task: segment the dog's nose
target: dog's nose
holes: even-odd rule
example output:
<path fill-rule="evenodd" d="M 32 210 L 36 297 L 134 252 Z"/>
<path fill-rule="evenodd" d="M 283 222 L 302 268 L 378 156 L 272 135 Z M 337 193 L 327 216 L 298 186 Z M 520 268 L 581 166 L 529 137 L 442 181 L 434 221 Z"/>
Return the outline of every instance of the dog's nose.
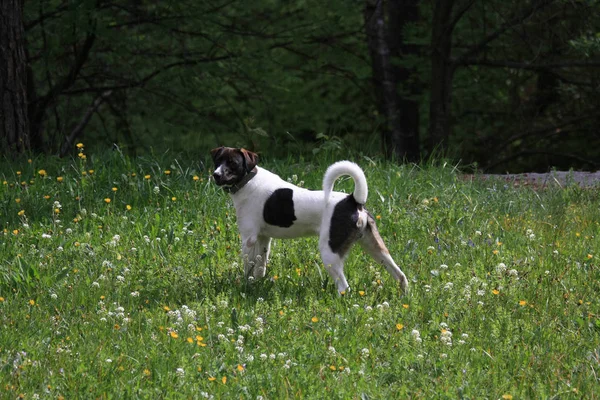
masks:
<path fill-rule="evenodd" d="M 213 174 L 213 176 L 214 180 L 218 182 L 221 177 L 221 174 L 219 172 L 215 171 Z"/>

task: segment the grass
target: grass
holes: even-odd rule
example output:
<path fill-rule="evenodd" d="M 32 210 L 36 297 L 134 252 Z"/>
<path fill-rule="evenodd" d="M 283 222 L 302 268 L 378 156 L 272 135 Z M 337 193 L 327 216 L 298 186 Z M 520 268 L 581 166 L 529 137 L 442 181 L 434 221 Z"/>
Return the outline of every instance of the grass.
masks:
<path fill-rule="evenodd" d="M 572 187 L 537 191 L 496 182 L 467 181 L 450 165 L 402 166 L 357 156 L 353 158 L 364 167 L 371 188 L 367 208 L 378 218 L 379 229 L 395 259 L 410 279 L 410 292 L 403 296 L 388 274 L 357 248 L 347 260 L 346 273 L 352 290 L 340 297 L 321 266 L 315 238 L 274 242 L 267 280 L 248 285 L 242 277 L 235 212 L 228 197 L 208 180 L 209 172 L 200 161 L 187 162 L 164 158 L 131 159 L 114 152 L 66 160 L 42 158 L 0 166 L 2 231 L 0 238 L 0 398 L 265 398 L 599 398 L 600 341 L 599 192 Z M 310 188 L 318 188 L 329 159 L 325 156 L 313 161 L 267 161 L 265 166 Z M 351 191 L 351 182 L 340 181 L 336 187 Z"/>

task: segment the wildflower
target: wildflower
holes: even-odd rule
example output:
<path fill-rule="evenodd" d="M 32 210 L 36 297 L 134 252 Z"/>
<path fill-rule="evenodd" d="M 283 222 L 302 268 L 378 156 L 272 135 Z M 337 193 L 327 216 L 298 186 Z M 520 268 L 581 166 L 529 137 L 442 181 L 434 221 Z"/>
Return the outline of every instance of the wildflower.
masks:
<path fill-rule="evenodd" d="M 178 333 L 176 331 L 172 330 L 171 332 L 170 330 L 169 336 L 170 334 L 171 338 L 176 339 L 179 337 Z"/>
<path fill-rule="evenodd" d="M 365 295 L 365 291 L 360 290 L 359 292 L 358 292 L 361 297 Z"/>
<path fill-rule="evenodd" d="M 361 351 L 361 355 L 364 357 L 368 357 L 370 353 L 369 349 L 367 348 L 363 348 Z"/>
<path fill-rule="evenodd" d="M 499 290 L 495 289 L 493 289 L 492 292 L 494 295 L 498 295 L 500 293 Z"/>
<path fill-rule="evenodd" d="M 441 264 L 439 268 L 443 270 L 444 270 L 448 269 L 448 265 L 444 264 Z"/>
<path fill-rule="evenodd" d="M 104 360 L 108 363 L 112 363 L 112 359 L 109 358 L 109 359 Z"/>
<path fill-rule="evenodd" d="M 80 142 L 81 143 L 77 143 L 76 146 L 78 149 L 82 149 L 84 148 L 84 144 Z"/>
<path fill-rule="evenodd" d="M 132 209 L 132 206 L 128 204 L 127 206 L 126 204 L 126 210 L 129 211 Z"/>
<path fill-rule="evenodd" d="M 170 175 L 171 173 L 171 171 L 169 170 L 165 170 L 164 173 L 166 175 Z"/>
<path fill-rule="evenodd" d="M 193 178 L 194 181 L 198 181 L 200 178 L 196 175 L 194 175 Z"/>
<path fill-rule="evenodd" d="M 24 216 L 25 212 L 25 210 L 21 210 L 18 212 L 18 216 Z"/>
<path fill-rule="evenodd" d="M 111 201 L 111 199 L 109 198 L 105 198 L 104 201 L 105 203 L 109 204 Z"/>
<path fill-rule="evenodd" d="M 399 323 L 396 324 L 396 329 L 399 331 L 403 329 L 404 325 L 403 327 L 403 324 Z"/>
<path fill-rule="evenodd" d="M 151 375 L 151 371 L 148 369 L 144 369 L 143 371 L 143 375 L 147 377 L 149 377 Z"/>
<path fill-rule="evenodd" d="M 47 172 L 43 169 L 42 169 L 38 171 L 38 174 L 43 177 L 47 176 Z"/>
<path fill-rule="evenodd" d="M 409 305 L 408 304 L 404 304 L 401 306 L 405 309 L 408 309 L 409 307 Z"/>
<path fill-rule="evenodd" d="M 159 194 L 160 192 L 160 188 L 157 186 L 156 185 L 153 189 L 153 191 L 155 194 Z"/>
<path fill-rule="evenodd" d="M 312 322 L 315 323 L 319 321 L 319 319 L 315 316 L 314 315 L 311 319 Z"/>
<path fill-rule="evenodd" d="M 149 180 L 151 177 L 151 175 L 148 174 L 143 177 L 147 180 Z"/>
<path fill-rule="evenodd" d="M 503 263 L 499 263 L 496 267 L 496 272 L 499 274 L 504 274 L 507 269 L 506 265 Z"/>
<path fill-rule="evenodd" d="M 118 188 L 116 187 L 112 187 L 112 191 L 115 192 L 119 191 L 118 190 Z"/>
<path fill-rule="evenodd" d="M 227 380 L 227 377 L 225 376 L 223 376 L 221 380 L 223 384 L 226 384 Z"/>
<path fill-rule="evenodd" d="M 30 306 L 34 306 L 35 304 L 35 300 L 31 299 L 30 299 L 28 303 L 29 303 Z"/>
<path fill-rule="evenodd" d="M 176 371 L 177 376 L 181 378 L 183 378 L 185 376 L 185 372 L 183 368 L 177 368 Z"/>
<path fill-rule="evenodd" d="M 519 303 L 520 306 L 524 306 L 527 305 L 527 301 L 523 300 L 520 300 Z"/>

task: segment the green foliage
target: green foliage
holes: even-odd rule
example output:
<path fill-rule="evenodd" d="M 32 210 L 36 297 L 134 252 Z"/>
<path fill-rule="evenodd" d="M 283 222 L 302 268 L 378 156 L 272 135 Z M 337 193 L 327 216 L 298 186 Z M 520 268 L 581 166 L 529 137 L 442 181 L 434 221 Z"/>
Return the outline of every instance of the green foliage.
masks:
<path fill-rule="evenodd" d="M 340 297 L 321 266 L 315 238 L 275 241 L 266 279 L 249 285 L 242 277 L 235 212 L 227 195 L 209 181 L 210 170 L 200 159 L 188 160 L 165 154 L 154 157 L 130 158 L 117 151 L 95 155 L 82 149 L 74 160 L 40 158 L 0 166 L 3 231 L 0 235 L 0 397 L 88 397 L 195 398 L 277 398 L 288 397 L 379 398 L 422 397 L 517 398 L 578 397 L 596 392 L 600 323 L 599 315 L 598 190 L 573 187 L 536 191 L 495 181 L 466 180 L 453 165 L 441 161 L 422 166 L 400 166 L 356 155 L 352 158 L 364 167 L 370 186 L 369 208 L 391 253 L 410 279 L 410 292 L 403 296 L 390 276 L 357 248 L 348 258 L 346 271 L 352 290 Z M 265 166 L 305 187 L 319 188 L 323 172 L 336 155 L 323 150 L 315 160 L 265 160 Z M 337 190 L 353 190 L 350 182 L 339 180 Z"/>

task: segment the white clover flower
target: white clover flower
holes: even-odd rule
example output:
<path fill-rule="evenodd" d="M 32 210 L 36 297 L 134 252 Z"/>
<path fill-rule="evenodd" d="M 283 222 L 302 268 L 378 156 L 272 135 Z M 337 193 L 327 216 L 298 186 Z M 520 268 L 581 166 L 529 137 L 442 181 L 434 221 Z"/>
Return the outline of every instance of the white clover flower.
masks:
<path fill-rule="evenodd" d="M 61 209 L 62 207 L 62 206 L 59 201 L 54 201 L 53 206 L 53 208 L 56 208 Z"/>
<path fill-rule="evenodd" d="M 267 354 L 262 353 L 259 357 L 260 357 L 260 359 L 264 361 L 265 360 L 268 358 Z"/>
<path fill-rule="evenodd" d="M 137 291 L 133 291 L 135 292 L 131 292 L 130 295 L 133 297 L 139 297 L 140 293 Z"/>
<path fill-rule="evenodd" d="M 451 282 L 449 282 L 445 284 L 444 289 L 447 290 L 451 290 L 453 287 L 453 283 Z"/>
<path fill-rule="evenodd" d="M 464 339 L 468 339 L 469 335 L 466 333 L 464 333 L 460 336 Z"/>
<path fill-rule="evenodd" d="M 246 361 L 249 362 L 253 362 L 254 360 L 254 356 L 250 354 L 246 356 Z"/>
<path fill-rule="evenodd" d="M 512 269 L 508 271 L 508 274 L 509 276 L 518 277 L 518 271 L 516 269 Z"/>
<path fill-rule="evenodd" d="M 123 283 L 125 280 L 126 279 L 122 276 L 120 275 L 119 274 L 116 278 L 117 281 L 121 283 Z"/>
<path fill-rule="evenodd" d="M 56 300 L 58 297 L 56 293 L 53 293 L 49 296 L 54 300 Z"/>
<path fill-rule="evenodd" d="M 504 274 L 507 269 L 506 265 L 503 263 L 499 263 L 496 267 L 496 272 L 499 274 Z"/>
<path fill-rule="evenodd" d="M 361 355 L 364 357 L 368 357 L 370 353 L 369 349 L 367 348 L 363 348 L 361 351 Z"/>
<path fill-rule="evenodd" d="M 328 352 L 332 355 L 335 355 L 336 354 L 336 350 L 333 346 L 329 346 L 328 348 Z"/>
<path fill-rule="evenodd" d="M 439 356 L 442 358 L 447 358 L 447 354 L 444 353 Z"/>
<path fill-rule="evenodd" d="M 221 334 L 220 333 L 217 337 L 219 341 L 227 341 L 227 339 L 225 335 Z"/>
<path fill-rule="evenodd" d="M 448 269 L 448 265 L 444 264 L 441 264 L 439 268 L 442 270 L 446 270 Z"/>
<path fill-rule="evenodd" d="M 161 193 L 160 192 L 160 188 L 158 186 L 154 186 L 153 191 L 155 194 Z"/>
<path fill-rule="evenodd" d="M 372 311 L 372 307 L 371 306 L 367 306 L 366 305 L 365 310 L 369 312 Z"/>
<path fill-rule="evenodd" d="M 185 375 L 185 370 L 182 368 L 177 368 L 176 371 L 177 376 L 181 378 L 183 378 Z"/>
<path fill-rule="evenodd" d="M 100 284 L 96 281 L 95 280 L 92 284 L 92 287 L 99 288 L 100 286 Z"/>
<path fill-rule="evenodd" d="M 42 238 L 45 239 L 50 239 L 52 236 L 48 234 L 44 233 L 43 235 L 42 233 Z"/>
<path fill-rule="evenodd" d="M 125 311 L 123 307 L 119 306 L 120 307 L 117 307 L 115 311 L 121 313 L 123 313 Z"/>
<path fill-rule="evenodd" d="M 449 328 L 448 327 L 447 323 L 443 322 L 442 322 L 439 324 L 440 328 L 445 329 Z"/>
<path fill-rule="evenodd" d="M 109 358 L 105 360 L 105 362 L 110 363 L 112 363 L 112 359 Z"/>
<path fill-rule="evenodd" d="M 485 290 L 480 289 L 477 291 L 477 295 L 480 296 L 484 296 L 485 294 Z"/>
<path fill-rule="evenodd" d="M 269 355 L 269 357 L 272 361 L 273 360 L 276 358 L 276 355 L 272 353 Z"/>

